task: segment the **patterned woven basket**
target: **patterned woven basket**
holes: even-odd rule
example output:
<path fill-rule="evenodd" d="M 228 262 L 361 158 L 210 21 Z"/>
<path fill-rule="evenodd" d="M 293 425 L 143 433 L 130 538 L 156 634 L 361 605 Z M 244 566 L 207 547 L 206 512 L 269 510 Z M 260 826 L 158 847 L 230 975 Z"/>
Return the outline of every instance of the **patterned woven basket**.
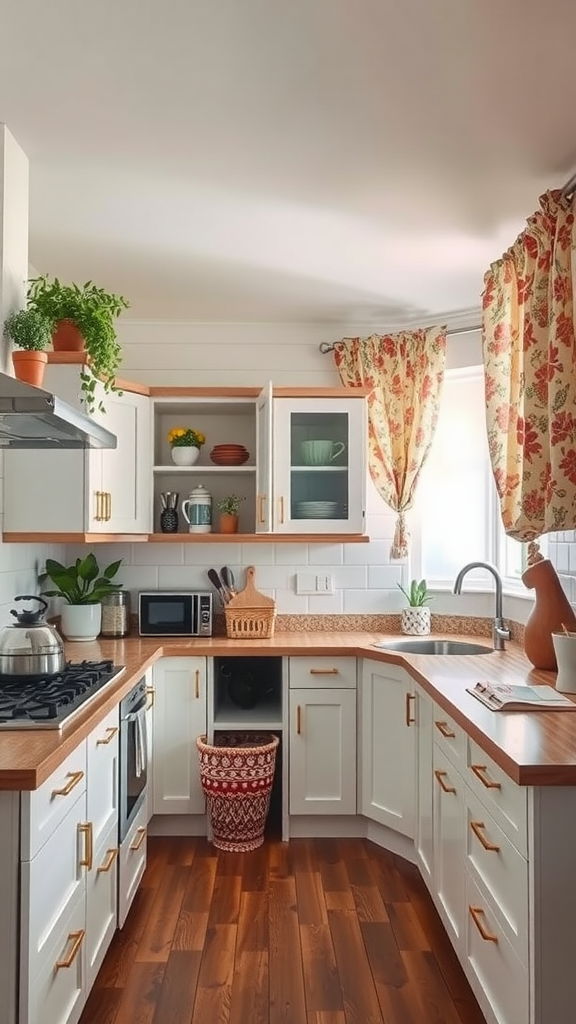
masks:
<path fill-rule="evenodd" d="M 276 615 L 276 607 L 273 599 L 259 593 L 254 585 L 255 575 L 255 570 L 253 566 L 249 566 L 246 571 L 246 587 L 226 604 L 225 609 L 226 632 L 228 637 L 234 639 L 271 638 L 273 634 Z"/>
<path fill-rule="evenodd" d="M 280 740 L 271 733 L 224 733 L 219 735 L 214 745 L 207 744 L 205 736 L 198 737 L 197 744 L 199 755 L 201 784 L 206 797 L 213 834 L 214 845 L 221 850 L 247 852 L 255 849 L 263 844 L 265 827 L 275 770 L 276 752 Z"/>

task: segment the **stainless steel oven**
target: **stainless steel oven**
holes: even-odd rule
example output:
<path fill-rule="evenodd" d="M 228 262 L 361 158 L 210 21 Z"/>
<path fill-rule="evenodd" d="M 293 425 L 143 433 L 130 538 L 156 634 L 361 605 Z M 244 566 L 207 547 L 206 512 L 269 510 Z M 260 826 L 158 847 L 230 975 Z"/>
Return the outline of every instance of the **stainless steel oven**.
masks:
<path fill-rule="evenodd" d="M 120 703 L 119 794 L 119 843 L 123 842 L 135 817 L 146 796 L 148 755 L 145 717 L 147 700 L 145 679 L 141 679 Z"/>

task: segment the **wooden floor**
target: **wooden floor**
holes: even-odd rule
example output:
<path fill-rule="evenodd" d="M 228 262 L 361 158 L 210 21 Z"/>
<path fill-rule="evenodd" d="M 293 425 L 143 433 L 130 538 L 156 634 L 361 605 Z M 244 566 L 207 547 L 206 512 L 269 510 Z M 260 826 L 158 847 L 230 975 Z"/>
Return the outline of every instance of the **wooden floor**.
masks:
<path fill-rule="evenodd" d="M 272 841 L 251 854 L 218 853 L 204 838 L 152 838 L 149 842 L 148 867 L 123 931 L 116 934 L 81 1019 L 81 1024 L 485 1024 L 416 868 L 365 840 L 294 840 L 287 844 Z"/>

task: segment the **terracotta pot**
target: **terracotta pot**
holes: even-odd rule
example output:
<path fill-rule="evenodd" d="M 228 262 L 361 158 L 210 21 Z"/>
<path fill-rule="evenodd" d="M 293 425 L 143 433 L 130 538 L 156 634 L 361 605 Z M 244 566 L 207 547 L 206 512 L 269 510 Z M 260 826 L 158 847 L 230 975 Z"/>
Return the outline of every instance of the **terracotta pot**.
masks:
<path fill-rule="evenodd" d="M 23 382 L 28 383 L 37 387 L 41 387 L 47 362 L 47 352 L 34 350 L 31 351 L 19 349 L 13 351 L 12 356 L 15 375 L 17 379 Z"/>
<path fill-rule="evenodd" d="M 85 348 L 84 339 L 79 329 L 73 321 L 65 319 L 57 322 L 52 337 L 52 342 L 54 351 L 83 351 Z"/>
<path fill-rule="evenodd" d="M 238 532 L 238 517 L 239 516 L 225 513 L 221 513 L 219 521 L 219 532 L 225 534 L 233 534 Z"/>
<path fill-rule="evenodd" d="M 576 616 L 562 588 L 560 581 L 552 564 L 548 559 L 543 559 L 526 569 L 522 576 L 523 584 L 530 589 L 535 589 L 535 603 L 524 629 L 524 645 L 526 656 L 535 668 L 554 671 L 558 667 L 552 636 L 554 632 L 561 633 L 563 625 L 570 631 L 576 631 Z"/>

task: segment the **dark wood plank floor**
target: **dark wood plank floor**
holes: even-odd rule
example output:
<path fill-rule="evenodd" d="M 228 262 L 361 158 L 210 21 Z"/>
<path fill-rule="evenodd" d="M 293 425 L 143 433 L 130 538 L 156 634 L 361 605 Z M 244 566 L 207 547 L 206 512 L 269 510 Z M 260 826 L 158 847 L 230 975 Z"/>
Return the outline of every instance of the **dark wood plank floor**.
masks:
<path fill-rule="evenodd" d="M 116 934 L 81 1018 L 81 1024 L 486 1024 L 415 866 L 363 840 L 294 840 L 287 844 L 270 841 L 251 854 L 218 853 L 204 838 L 153 838 L 149 840 L 148 866 L 124 929 Z"/>

